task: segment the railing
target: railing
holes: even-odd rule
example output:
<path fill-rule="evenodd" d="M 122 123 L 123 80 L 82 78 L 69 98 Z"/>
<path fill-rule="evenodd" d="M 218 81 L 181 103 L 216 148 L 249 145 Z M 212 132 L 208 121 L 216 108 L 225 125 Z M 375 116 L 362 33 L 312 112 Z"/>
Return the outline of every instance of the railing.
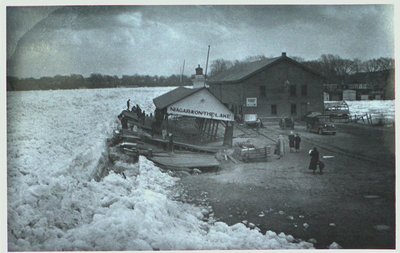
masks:
<path fill-rule="evenodd" d="M 349 117 L 349 121 L 355 123 L 360 123 L 362 122 L 363 124 L 372 125 L 372 118 L 371 114 L 367 114 L 367 113 L 363 115 L 350 115 Z"/>

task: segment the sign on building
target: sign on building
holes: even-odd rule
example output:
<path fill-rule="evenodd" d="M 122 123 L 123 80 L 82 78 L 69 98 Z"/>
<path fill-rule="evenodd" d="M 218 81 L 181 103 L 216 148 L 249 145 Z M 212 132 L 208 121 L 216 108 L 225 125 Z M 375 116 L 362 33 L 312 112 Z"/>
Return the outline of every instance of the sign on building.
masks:
<path fill-rule="evenodd" d="M 246 106 L 249 107 L 257 107 L 257 98 L 246 98 Z"/>
<path fill-rule="evenodd" d="M 197 92 L 178 101 L 172 104 L 167 107 L 167 113 L 170 114 L 201 118 L 205 118 L 210 119 L 226 121 L 233 121 L 234 117 L 233 113 L 226 108 L 221 102 L 206 89 L 202 89 Z"/>
<path fill-rule="evenodd" d="M 173 106 L 169 106 L 167 110 L 167 112 L 172 114 L 190 116 L 203 118 L 207 118 L 221 120 L 227 121 L 231 120 L 232 116 L 233 115 L 229 112 L 221 112 L 218 110 L 211 111 L 211 110 L 194 109 L 189 107 Z"/>

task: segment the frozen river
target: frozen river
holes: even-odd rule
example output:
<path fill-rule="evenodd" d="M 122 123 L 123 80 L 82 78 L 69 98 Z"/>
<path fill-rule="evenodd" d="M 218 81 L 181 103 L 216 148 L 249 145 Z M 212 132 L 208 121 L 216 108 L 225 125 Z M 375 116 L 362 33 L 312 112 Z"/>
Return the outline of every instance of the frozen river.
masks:
<path fill-rule="evenodd" d="M 197 207 L 174 200 L 182 193 L 175 184 L 179 179 L 162 172 L 145 158 L 141 158 L 138 164 L 126 164 L 122 162 L 116 165 L 126 170 L 126 179 L 117 174 L 112 173 L 98 181 L 94 180 L 102 167 L 107 166 L 106 139 L 112 135 L 112 131 L 117 125 L 117 115 L 125 108 L 128 97 L 135 104 L 139 104 L 147 113 L 154 109 L 152 99 L 170 90 L 172 88 L 122 88 L 112 89 L 37 91 L 7 92 L 7 132 L 8 246 L 11 251 L 111 250 L 131 250 L 230 249 L 288 249 L 313 248 L 312 243 L 297 240 L 289 235 L 279 234 L 269 231 L 263 234 L 240 223 L 231 226 L 214 220 L 203 221 L 203 215 L 208 212 L 209 207 Z"/>

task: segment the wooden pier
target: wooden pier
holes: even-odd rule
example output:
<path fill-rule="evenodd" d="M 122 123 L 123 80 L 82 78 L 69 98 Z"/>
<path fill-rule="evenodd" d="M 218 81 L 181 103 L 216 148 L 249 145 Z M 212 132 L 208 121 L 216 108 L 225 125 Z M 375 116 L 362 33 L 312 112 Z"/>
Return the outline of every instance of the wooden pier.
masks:
<path fill-rule="evenodd" d="M 130 155 L 143 155 L 161 167 L 172 169 L 180 169 L 185 168 L 192 169 L 196 168 L 200 169 L 215 168 L 219 167 L 220 163 L 215 156 L 217 152 L 224 148 L 221 146 L 215 147 L 204 145 L 195 145 L 177 141 L 173 141 L 173 150 L 175 151 L 168 150 L 169 141 L 157 136 L 152 136 L 148 133 L 140 130 L 136 132 L 129 129 L 121 129 L 118 133 L 118 137 L 120 141 L 119 145 L 123 152 Z"/>

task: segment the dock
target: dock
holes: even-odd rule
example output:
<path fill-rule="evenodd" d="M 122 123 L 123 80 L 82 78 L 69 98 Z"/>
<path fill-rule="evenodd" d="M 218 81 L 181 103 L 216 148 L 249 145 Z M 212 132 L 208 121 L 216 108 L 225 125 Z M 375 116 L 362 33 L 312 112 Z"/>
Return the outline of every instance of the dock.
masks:
<path fill-rule="evenodd" d="M 127 110 L 123 110 L 118 117 L 121 122 L 122 128 L 115 132 L 115 142 L 118 147 L 123 153 L 138 157 L 139 155 L 143 155 L 156 164 L 161 167 L 171 169 L 200 169 L 217 168 L 220 166 L 220 162 L 217 158 L 219 154 L 225 152 L 229 145 L 226 140 L 230 135 L 218 130 L 218 125 L 228 126 L 228 121 L 233 121 L 233 116 L 227 108 L 205 89 L 191 89 L 181 88 L 166 96 L 156 99 L 156 111 L 149 115 Z M 219 109 L 220 113 L 215 115 L 211 118 L 203 117 L 195 117 L 198 115 L 183 115 L 184 119 L 178 118 L 178 120 L 174 118 L 168 120 L 167 107 L 172 105 L 187 97 L 186 95 L 193 94 L 197 92 L 207 98 L 210 103 L 200 112 L 214 112 L 215 108 Z M 174 115 L 180 115 L 179 112 L 174 111 Z M 193 104 L 185 100 L 188 106 Z M 191 108 L 197 112 L 200 108 Z M 233 133 L 232 125 L 229 126 Z M 167 130 L 169 136 L 166 137 Z"/>
<path fill-rule="evenodd" d="M 151 137 L 151 135 L 147 133 L 143 132 L 134 132 L 130 130 L 126 129 L 121 129 L 121 135 L 122 139 L 127 140 L 135 140 L 135 142 L 140 141 L 144 143 L 158 147 L 166 147 L 168 144 L 168 140 L 160 138 L 162 136 L 155 136 Z M 191 151 L 194 152 L 214 154 L 220 150 L 224 148 L 220 146 L 218 147 L 203 145 L 197 145 L 174 140 L 174 149 L 177 150 Z"/>
<path fill-rule="evenodd" d="M 177 170 L 178 169 L 204 169 L 219 168 L 220 163 L 215 156 L 222 147 L 218 147 L 203 145 L 196 145 L 178 141 L 174 141 L 174 153 L 167 150 L 169 141 L 164 139 L 160 136 L 152 136 L 145 131 L 140 130 L 136 131 L 133 131 L 129 129 L 122 129 L 118 131 L 119 145 L 122 149 L 124 153 L 134 155 L 145 155 L 150 160 L 159 166 L 165 168 Z"/>

